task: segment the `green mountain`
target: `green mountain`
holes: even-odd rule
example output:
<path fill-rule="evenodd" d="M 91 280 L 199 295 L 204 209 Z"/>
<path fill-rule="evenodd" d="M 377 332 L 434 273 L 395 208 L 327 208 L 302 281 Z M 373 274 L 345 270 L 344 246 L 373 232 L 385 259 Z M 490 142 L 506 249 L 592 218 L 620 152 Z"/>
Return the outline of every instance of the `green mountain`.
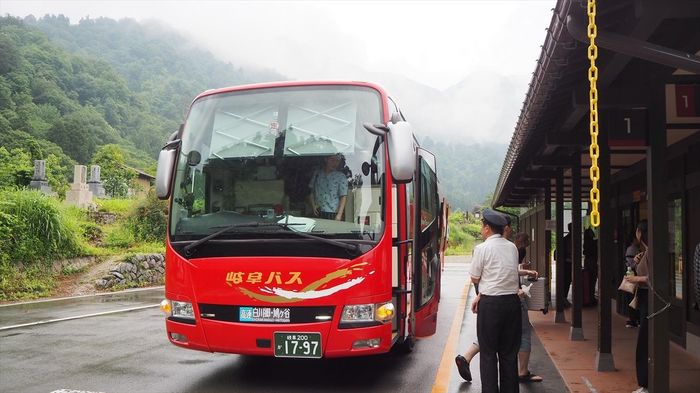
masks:
<path fill-rule="evenodd" d="M 421 143 L 422 147 L 432 152 L 436 156 L 437 168 L 439 174 L 441 194 L 447 198 L 452 210 L 460 209 L 464 211 L 469 211 L 476 205 L 481 205 L 487 196 L 493 193 L 503 160 L 507 146 L 503 144 L 489 143 L 473 143 L 469 144 L 450 142 L 436 142 L 429 137 L 425 137 Z"/>
<path fill-rule="evenodd" d="M 215 59 L 211 54 L 198 48 L 177 33 L 158 26 L 142 25 L 131 20 L 85 19 L 72 26 L 64 16 L 49 16 L 39 19 L 28 17 L 23 20 L 7 16 L 0 18 L 0 137 L 0 145 L 9 150 L 35 143 L 41 148 L 32 158 L 43 158 L 50 153 L 59 156 L 66 167 L 75 162 L 87 164 L 98 147 L 107 144 L 119 144 L 126 153 L 128 165 L 142 168 L 152 167 L 155 157 L 167 138 L 183 120 L 188 104 L 196 94 L 209 88 L 284 78 L 272 72 L 247 72 Z"/>
<path fill-rule="evenodd" d="M 203 49 L 177 31 L 156 22 L 142 24 L 130 19 L 114 20 L 108 18 L 84 19 L 71 26 L 67 17 L 60 16 L 46 16 L 38 20 L 27 18 L 26 23 L 43 31 L 53 43 L 75 55 L 87 58 L 98 59 L 107 63 L 126 81 L 128 89 L 152 112 L 161 116 L 168 130 L 164 135 L 169 135 L 182 122 L 191 101 L 197 94 L 207 89 L 257 82 L 289 79 L 279 74 L 269 71 L 259 71 L 247 70 L 218 60 L 209 52 Z M 164 140 L 160 140 L 158 146 L 148 148 L 153 153 L 157 152 Z"/>
<path fill-rule="evenodd" d="M 73 25 L 66 16 L 47 16 L 37 19 L 31 16 L 24 18 L 0 17 L 0 150 L 0 158 L 29 156 L 33 159 L 50 159 L 50 164 L 60 166 L 62 175 L 53 173 L 54 182 L 69 182 L 74 163 L 88 164 L 99 147 L 108 144 L 120 145 L 129 166 L 154 171 L 154 159 L 167 138 L 184 119 L 188 105 L 197 94 L 207 89 L 240 84 L 289 79 L 272 71 L 243 69 L 216 59 L 213 55 L 178 32 L 155 22 L 141 23 L 128 19 L 116 21 L 108 18 L 84 19 Z M 457 143 L 436 137 L 437 143 L 424 135 L 423 146 L 436 153 L 442 189 L 454 209 L 468 210 L 493 191 L 505 150 L 505 145 L 491 144 Z M 31 160 L 22 165 L 20 186 L 31 179 Z M 396 90 L 407 89 L 404 95 L 422 87 L 400 83 Z M 408 115 L 419 123 L 422 110 Z M 13 148 L 23 150 L 26 154 L 11 154 Z M 428 124 L 435 123 L 434 119 L 427 119 Z"/>

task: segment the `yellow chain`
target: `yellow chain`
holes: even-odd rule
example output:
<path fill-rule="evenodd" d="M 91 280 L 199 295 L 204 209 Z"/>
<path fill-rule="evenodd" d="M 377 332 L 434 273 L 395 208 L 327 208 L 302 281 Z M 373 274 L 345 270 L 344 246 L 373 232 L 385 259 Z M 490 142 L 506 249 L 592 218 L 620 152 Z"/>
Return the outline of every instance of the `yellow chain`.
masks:
<path fill-rule="evenodd" d="M 598 93 L 597 89 L 598 69 L 595 64 L 598 54 L 598 50 L 595 41 L 597 34 L 597 28 L 595 20 L 596 14 L 596 0 L 588 0 L 587 5 L 588 19 L 589 21 L 587 35 L 590 40 L 590 44 L 588 48 L 588 58 L 590 61 L 590 66 L 588 72 L 588 77 L 590 84 L 589 99 L 590 97 L 590 119 L 589 126 L 591 141 L 589 152 L 591 160 L 591 166 L 589 172 L 592 183 L 592 187 L 590 191 L 590 199 L 592 206 L 592 211 L 590 214 L 590 219 L 592 227 L 598 227 L 600 223 L 599 203 L 600 199 L 600 192 L 598 188 L 598 182 L 600 178 L 600 173 L 598 165 L 599 150 L 599 146 L 597 142 L 599 133 L 598 114 Z"/>

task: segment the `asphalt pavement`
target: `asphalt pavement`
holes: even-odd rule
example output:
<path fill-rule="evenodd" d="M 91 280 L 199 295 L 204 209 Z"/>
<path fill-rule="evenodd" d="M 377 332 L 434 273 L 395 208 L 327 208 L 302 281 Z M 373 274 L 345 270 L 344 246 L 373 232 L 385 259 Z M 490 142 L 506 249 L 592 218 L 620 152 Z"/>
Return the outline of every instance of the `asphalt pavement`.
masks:
<path fill-rule="evenodd" d="M 448 257 L 443 276 L 437 334 L 418 341 L 414 351 L 408 354 L 395 353 L 359 358 L 333 359 L 285 359 L 200 352 L 181 349 L 170 344 L 165 337 L 163 316 L 156 306 L 163 297 L 163 288 L 158 288 L 93 296 L 0 306 L 0 392 L 107 392 L 364 392 L 480 392 L 478 354 L 471 364 L 474 381 L 467 383 L 460 378 L 452 360 L 457 352 L 462 352 L 475 338 L 475 315 L 466 310 L 461 321 L 455 321 L 460 305 L 471 300 L 462 298 L 467 278 L 467 257 Z M 522 392 L 566 392 L 566 387 L 538 339 L 533 334 L 533 351 L 530 369 L 546 379 L 541 383 L 520 385 Z M 457 345 L 447 345 L 452 332 L 458 336 Z"/>

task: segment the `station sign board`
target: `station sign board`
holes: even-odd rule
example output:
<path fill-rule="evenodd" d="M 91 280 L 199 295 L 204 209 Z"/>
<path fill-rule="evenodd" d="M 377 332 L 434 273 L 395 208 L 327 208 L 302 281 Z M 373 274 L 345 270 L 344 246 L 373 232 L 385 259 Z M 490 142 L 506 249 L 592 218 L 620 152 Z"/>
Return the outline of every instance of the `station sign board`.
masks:
<path fill-rule="evenodd" d="M 634 108 L 630 109 L 619 109 L 608 111 L 608 138 L 610 146 L 646 146 L 648 138 L 648 113 L 646 108 Z"/>
<path fill-rule="evenodd" d="M 666 84 L 665 88 L 666 98 L 666 122 L 670 125 L 686 125 L 691 128 L 700 123 L 700 82 L 696 77 L 690 80 L 671 84 L 671 83 Z"/>
<path fill-rule="evenodd" d="M 700 117 L 700 84 L 675 84 L 675 112 L 676 117 Z"/>

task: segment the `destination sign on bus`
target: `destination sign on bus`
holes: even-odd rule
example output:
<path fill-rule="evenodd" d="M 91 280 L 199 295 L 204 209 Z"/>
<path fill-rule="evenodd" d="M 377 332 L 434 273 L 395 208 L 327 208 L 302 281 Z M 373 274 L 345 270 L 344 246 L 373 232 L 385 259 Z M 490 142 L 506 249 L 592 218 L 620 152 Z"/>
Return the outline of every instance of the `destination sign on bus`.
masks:
<path fill-rule="evenodd" d="M 239 322 L 277 322 L 290 323 L 290 308 L 270 307 L 240 307 L 239 312 Z"/>

